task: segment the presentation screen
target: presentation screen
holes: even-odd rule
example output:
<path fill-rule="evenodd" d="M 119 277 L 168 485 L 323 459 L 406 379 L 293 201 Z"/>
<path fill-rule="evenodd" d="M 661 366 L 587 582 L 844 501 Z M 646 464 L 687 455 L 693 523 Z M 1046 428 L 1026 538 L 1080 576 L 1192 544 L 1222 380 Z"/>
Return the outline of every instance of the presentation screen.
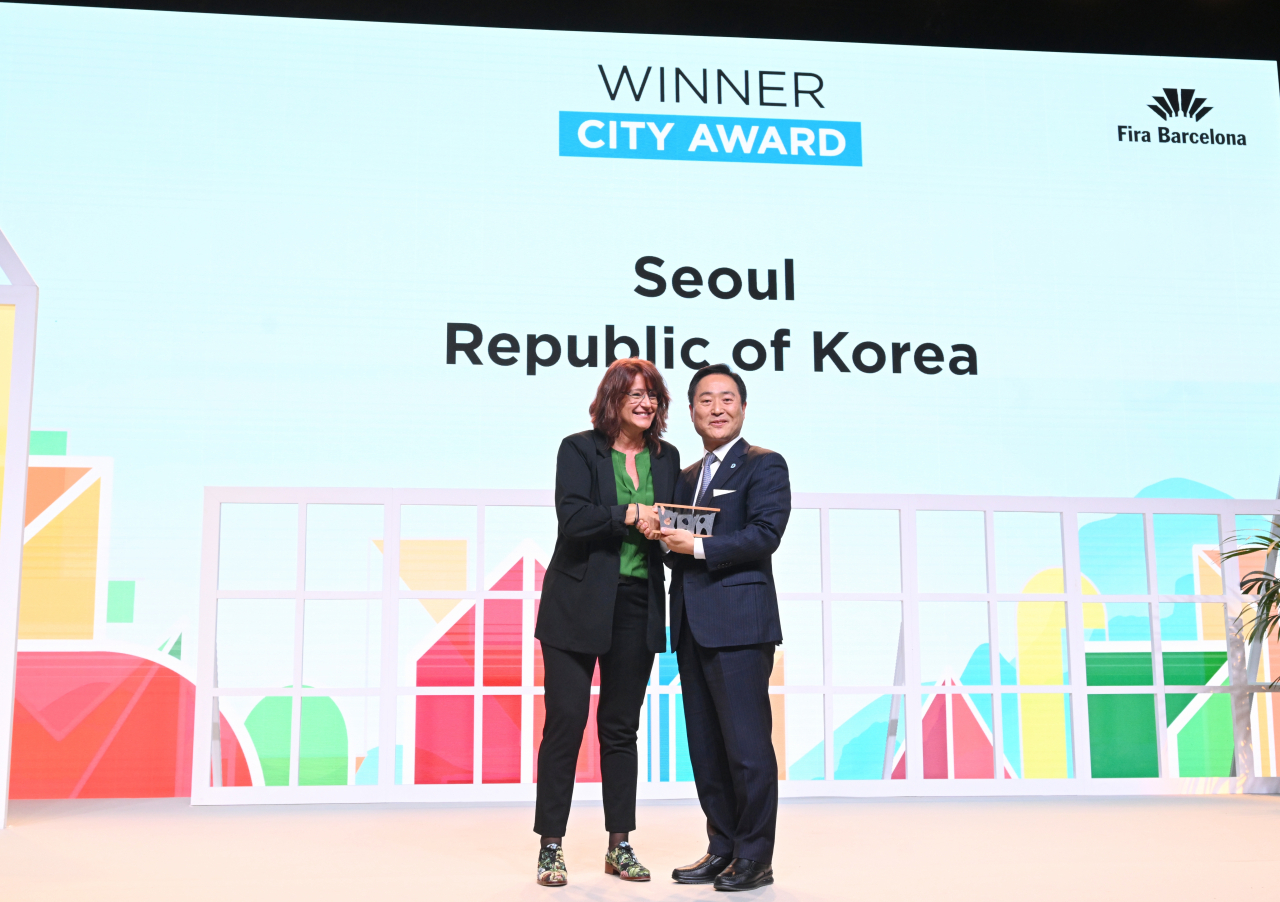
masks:
<path fill-rule="evenodd" d="M 0 226 L 40 287 L 12 783 L 14 796 L 184 795 L 301 798 L 315 786 L 380 798 L 460 783 L 477 797 L 530 797 L 543 712 L 533 617 L 557 533 L 551 498 L 559 440 L 591 426 L 587 408 L 610 361 L 638 355 L 656 363 L 672 395 L 668 438 L 689 466 L 704 452 L 688 416 L 689 377 L 705 363 L 730 364 L 748 385 L 744 439 L 785 456 L 797 505 L 776 561 L 785 637 L 775 662 L 775 742 L 785 783 L 845 790 L 970 777 L 995 782 L 1239 776 L 1226 657 L 1231 625 L 1218 546 L 1235 501 L 1276 496 L 1275 341 L 1280 320 L 1280 108 L 1275 63 L 251 18 L 0 4 Z M 642 790 L 651 795 L 692 793 L 674 655 L 659 656 L 641 726 Z M 1275 776 L 1269 696 L 1253 717 L 1255 776 Z M 585 785 L 600 778 L 590 729 L 578 775 Z"/>

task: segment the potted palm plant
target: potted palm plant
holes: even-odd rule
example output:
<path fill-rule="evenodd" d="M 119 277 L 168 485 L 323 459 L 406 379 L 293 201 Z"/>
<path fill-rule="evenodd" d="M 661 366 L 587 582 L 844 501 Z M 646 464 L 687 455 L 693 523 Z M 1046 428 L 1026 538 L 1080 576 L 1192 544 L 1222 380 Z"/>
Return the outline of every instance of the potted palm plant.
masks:
<path fill-rule="evenodd" d="M 1280 578 L 1275 575 L 1277 555 L 1280 550 L 1280 525 L 1274 521 L 1266 533 L 1254 531 L 1237 534 L 1231 537 L 1236 547 L 1222 552 L 1221 560 L 1257 555 L 1266 559 L 1262 569 L 1241 574 L 1240 586 L 1243 594 L 1255 596 L 1246 612 L 1252 614 L 1251 619 L 1242 625 L 1247 643 L 1259 649 L 1265 637 L 1275 633 L 1280 640 Z M 1257 653 L 1249 655 L 1249 681 L 1255 680 Z M 1269 685 L 1274 689 L 1280 682 L 1280 674 Z"/>

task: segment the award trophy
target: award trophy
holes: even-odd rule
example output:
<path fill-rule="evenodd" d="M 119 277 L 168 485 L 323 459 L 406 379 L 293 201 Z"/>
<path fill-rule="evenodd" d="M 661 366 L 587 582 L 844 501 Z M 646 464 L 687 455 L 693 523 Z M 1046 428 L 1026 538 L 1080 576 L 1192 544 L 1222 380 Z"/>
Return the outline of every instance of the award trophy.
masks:
<path fill-rule="evenodd" d="M 699 537 L 711 537 L 715 514 L 719 512 L 719 508 L 700 507 L 667 503 L 660 503 L 655 505 L 659 518 L 661 529 L 684 529 Z"/>

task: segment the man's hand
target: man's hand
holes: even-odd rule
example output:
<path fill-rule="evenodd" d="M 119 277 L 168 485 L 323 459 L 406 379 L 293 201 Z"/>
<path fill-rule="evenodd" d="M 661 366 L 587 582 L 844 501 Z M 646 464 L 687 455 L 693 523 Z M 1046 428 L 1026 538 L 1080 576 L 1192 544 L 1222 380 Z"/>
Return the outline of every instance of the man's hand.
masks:
<path fill-rule="evenodd" d="M 689 530 L 675 529 L 661 529 L 660 538 L 664 541 L 671 552 L 692 555 L 694 551 L 694 536 Z"/>

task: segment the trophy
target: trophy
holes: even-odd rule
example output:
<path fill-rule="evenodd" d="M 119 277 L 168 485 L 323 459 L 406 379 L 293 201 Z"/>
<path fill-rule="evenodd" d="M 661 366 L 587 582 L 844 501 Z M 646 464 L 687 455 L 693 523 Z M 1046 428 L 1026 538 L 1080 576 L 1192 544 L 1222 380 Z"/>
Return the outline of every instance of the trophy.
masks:
<path fill-rule="evenodd" d="M 699 537 L 711 537 L 715 514 L 719 512 L 719 508 L 701 507 L 668 503 L 660 503 L 654 505 L 659 517 L 660 527 L 664 529 L 684 529 Z"/>

